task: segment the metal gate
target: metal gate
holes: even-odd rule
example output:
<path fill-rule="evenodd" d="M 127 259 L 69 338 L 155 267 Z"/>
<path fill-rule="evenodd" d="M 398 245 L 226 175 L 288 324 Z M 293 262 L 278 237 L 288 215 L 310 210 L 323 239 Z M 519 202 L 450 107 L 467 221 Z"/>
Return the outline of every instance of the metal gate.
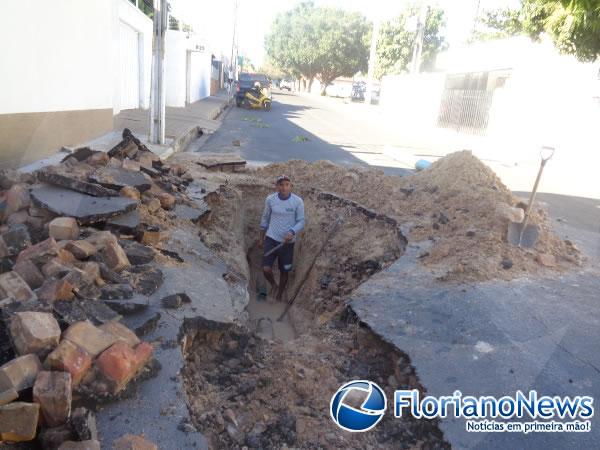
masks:
<path fill-rule="evenodd" d="M 438 127 L 455 129 L 460 132 L 475 134 L 484 134 L 487 128 L 493 95 L 493 91 L 465 89 L 448 89 L 443 92 L 441 100 L 438 118 Z"/>
<path fill-rule="evenodd" d="M 120 21 L 119 36 L 119 42 L 120 98 L 120 110 L 140 108 L 140 74 L 139 43 L 138 32 L 128 25 Z"/>

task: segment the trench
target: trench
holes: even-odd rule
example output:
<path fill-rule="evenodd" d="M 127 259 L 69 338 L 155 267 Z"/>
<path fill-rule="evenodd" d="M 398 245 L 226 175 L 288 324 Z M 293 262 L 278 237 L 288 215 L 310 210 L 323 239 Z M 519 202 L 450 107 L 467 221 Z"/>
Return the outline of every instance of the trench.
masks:
<path fill-rule="evenodd" d="M 307 225 L 295 244 L 294 267 L 289 280 L 286 300 L 298 294 L 284 321 L 277 321 L 286 304 L 264 295 L 266 285 L 261 268 L 262 250 L 257 244 L 259 233 L 258 222 L 269 188 L 258 183 L 225 186 L 212 201 L 213 214 L 200 234 L 204 242 L 246 280 L 249 300 L 244 323 L 237 325 L 196 325 L 187 327 L 185 351 L 186 365 L 183 371 L 191 415 L 195 425 L 207 438 L 211 448 L 281 448 L 287 446 L 297 448 L 448 448 L 436 421 L 407 418 L 393 419 L 388 413 L 370 433 L 347 433 L 338 428 L 329 417 L 329 402 L 332 395 L 344 383 L 357 378 L 376 381 L 387 393 L 397 389 L 418 389 L 424 392 L 407 355 L 383 341 L 361 322 L 344 302 L 359 285 L 401 257 L 407 243 L 395 220 L 335 195 L 312 190 L 298 193 L 304 198 Z M 275 278 L 280 278 L 275 265 Z"/>

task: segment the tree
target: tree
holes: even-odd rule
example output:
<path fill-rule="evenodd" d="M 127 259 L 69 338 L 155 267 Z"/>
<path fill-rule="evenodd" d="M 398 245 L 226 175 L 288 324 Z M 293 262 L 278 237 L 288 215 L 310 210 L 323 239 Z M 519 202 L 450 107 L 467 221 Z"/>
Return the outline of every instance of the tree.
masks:
<path fill-rule="evenodd" d="M 330 82 L 340 76 L 351 76 L 360 70 L 366 68 L 368 55 L 367 38 L 369 28 L 365 18 L 361 15 L 335 8 L 315 7 L 312 2 L 300 4 L 292 10 L 280 14 L 276 17 L 270 32 L 265 39 L 266 52 L 270 60 L 285 73 L 308 80 L 308 86 L 310 90 L 314 78 L 318 78 L 322 84 L 322 94 Z"/>
<path fill-rule="evenodd" d="M 544 32 L 550 36 L 559 50 L 564 53 L 572 54 L 582 61 L 595 61 L 600 54 L 600 3 L 596 0 L 524 0 L 521 11 L 524 29 L 531 36 L 537 39 Z"/>
<path fill-rule="evenodd" d="M 595 61 L 600 54 L 600 3 L 596 0 L 523 0 L 520 9 L 513 10 L 505 8 L 486 12 L 478 19 L 478 23 L 484 26 L 484 31 L 476 30 L 473 36 L 473 40 L 483 40 L 504 37 L 519 34 L 526 34 L 537 40 L 544 33 L 550 36 L 557 48 L 563 53 L 572 54 L 582 61 Z"/>
<path fill-rule="evenodd" d="M 412 58 L 413 47 L 416 35 L 415 31 L 408 30 L 407 23 L 418 15 L 418 7 L 410 6 L 400 16 L 381 24 L 377 47 L 377 64 L 375 70 L 375 77 L 379 79 L 385 75 L 402 73 L 406 70 Z M 421 66 L 422 70 L 429 70 L 433 68 L 436 54 L 446 47 L 445 41 L 440 32 L 445 23 L 443 10 L 436 8 L 430 8 L 427 13 L 425 23 Z"/>
<path fill-rule="evenodd" d="M 524 33 L 524 29 L 520 10 L 505 7 L 491 10 L 484 10 L 476 19 L 476 26 L 469 41 L 483 41 L 504 38 Z"/>

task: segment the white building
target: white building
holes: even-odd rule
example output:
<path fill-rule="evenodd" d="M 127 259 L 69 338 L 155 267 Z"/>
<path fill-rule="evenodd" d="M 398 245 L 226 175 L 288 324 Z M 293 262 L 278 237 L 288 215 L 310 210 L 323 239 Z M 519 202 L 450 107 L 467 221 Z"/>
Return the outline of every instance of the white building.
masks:
<path fill-rule="evenodd" d="M 153 21 L 139 9 L 153 3 L 145 0 L 7 0 L 3 5 L 3 25 L 0 29 L 0 41 L 2 45 L 2 68 L 0 77 L 0 167 L 12 167 L 25 164 L 54 152 L 64 145 L 75 145 L 112 130 L 114 115 L 125 109 L 148 108 L 150 95 Z M 210 95 L 211 54 L 201 50 L 201 44 L 176 31 L 168 31 L 166 39 L 166 93 L 168 106 L 181 106 Z"/>

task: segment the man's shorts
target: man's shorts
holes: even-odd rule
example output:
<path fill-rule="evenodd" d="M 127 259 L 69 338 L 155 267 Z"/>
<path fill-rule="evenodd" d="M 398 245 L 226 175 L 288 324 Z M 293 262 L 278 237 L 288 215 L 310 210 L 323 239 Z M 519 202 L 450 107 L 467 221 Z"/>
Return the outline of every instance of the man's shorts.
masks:
<path fill-rule="evenodd" d="M 287 243 L 271 254 L 267 256 L 264 255 L 281 243 L 269 237 L 265 237 L 262 267 L 272 267 L 276 258 L 278 261 L 278 267 L 281 272 L 290 272 L 292 269 L 293 259 L 294 243 Z"/>

